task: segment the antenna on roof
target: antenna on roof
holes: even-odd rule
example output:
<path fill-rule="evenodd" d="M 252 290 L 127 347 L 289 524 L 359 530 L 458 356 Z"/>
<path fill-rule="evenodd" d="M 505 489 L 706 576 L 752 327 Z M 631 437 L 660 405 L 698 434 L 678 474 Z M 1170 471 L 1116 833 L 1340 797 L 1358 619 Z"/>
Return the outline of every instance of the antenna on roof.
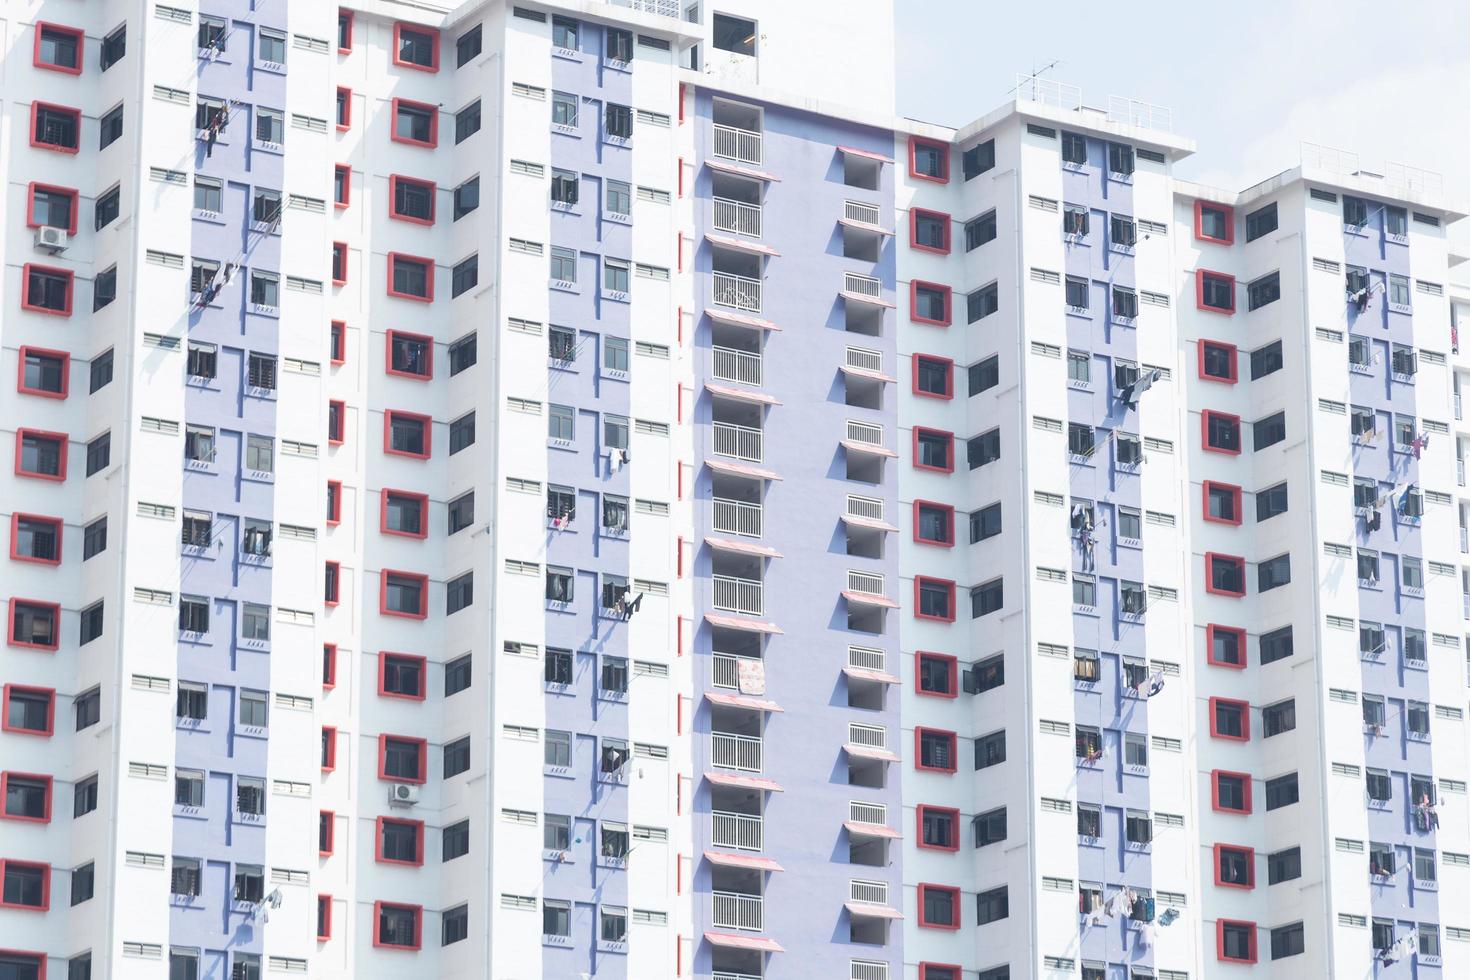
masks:
<path fill-rule="evenodd" d="M 1039 69 L 1035 68 L 1035 63 L 1033 60 L 1033 71 L 1028 75 L 1018 75 L 1018 81 L 1007 94 L 1015 94 L 1021 87 L 1029 82 L 1034 84 L 1041 75 L 1062 63 L 1060 59 L 1055 59 L 1047 65 Z"/>

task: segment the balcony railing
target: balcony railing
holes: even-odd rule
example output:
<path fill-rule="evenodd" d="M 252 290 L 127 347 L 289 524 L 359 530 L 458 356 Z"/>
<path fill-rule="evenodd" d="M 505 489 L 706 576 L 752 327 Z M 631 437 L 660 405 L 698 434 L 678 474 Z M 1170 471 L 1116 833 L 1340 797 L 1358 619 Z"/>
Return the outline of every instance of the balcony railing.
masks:
<path fill-rule="evenodd" d="M 873 372 L 882 372 L 882 352 L 861 348 L 849 347 L 846 350 L 846 366 L 856 369 Z"/>
<path fill-rule="evenodd" d="M 878 826 L 887 826 L 886 805 L 877 803 L 850 801 L 849 806 L 849 822 Z"/>
<path fill-rule="evenodd" d="M 763 615 L 763 584 L 759 581 L 715 574 L 712 578 L 713 584 L 713 606 L 718 610 L 739 612 L 754 615 Z"/>
<path fill-rule="evenodd" d="M 759 661 L 760 658 L 747 658 L 725 653 L 715 652 L 712 658 L 712 674 L 711 683 L 715 688 L 734 689 L 739 689 L 739 666 L 741 661 L 749 659 Z"/>
<path fill-rule="evenodd" d="M 756 815 L 750 815 L 724 811 L 712 811 L 712 842 L 716 845 L 751 851 L 761 851 L 763 847 L 763 817 Z"/>
<path fill-rule="evenodd" d="M 753 237 L 761 237 L 762 211 L 760 206 L 716 196 L 713 200 L 713 225 L 718 230 Z"/>
<path fill-rule="evenodd" d="M 761 931 L 763 927 L 763 904 L 761 896 L 719 891 L 713 891 L 712 896 L 712 919 L 714 926 L 722 928 L 731 928 L 744 931 Z"/>
<path fill-rule="evenodd" d="M 886 744 L 886 729 L 879 726 L 873 726 L 856 723 L 849 723 L 849 729 L 848 742 L 853 745 L 874 748 L 884 748 Z"/>
<path fill-rule="evenodd" d="M 846 438 L 850 441 L 877 446 L 883 446 L 883 427 L 872 424 L 848 420 L 846 424 Z"/>
<path fill-rule="evenodd" d="M 715 530 L 755 538 L 762 538 L 763 526 L 763 505 L 721 498 L 713 498 L 713 526 Z"/>
<path fill-rule="evenodd" d="M 870 277 L 849 272 L 844 274 L 844 291 L 873 298 L 880 298 L 882 285 L 880 280 Z"/>
<path fill-rule="evenodd" d="M 712 374 L 717 379 L 758 386 L 762 383 L 762 355 L 718 346 L 712 347 Z"/>
<path fill-rule="evenodd" d="M 680 17 L 679 0 L 606 0 L 613 5 L 630 8 L 636 11 L 651 14 L 676 18 Z"/>
<path fill-rule="evenodd" d="M 847 590 L 864 594 L 878 596 L 885 596 L 885 580 L 883 575 L 857 571 L 848 570 Z"/>
<path fill-rule="evenodd" d="M 888 887 L 887 882 L 857 879 L 852 879 L 850 883 L 850 901 L 857 903 L 883 905 L 888 905 Z"/>
<path fill-rule="evenodd" d="M 848 646 L 848 666 L 865 670 L 886 671 L 886 656 L 884 651 L 880 649 L 857 646 Z"/>
<path fill-rule="evenodd" d="M 713 128 L 713 156 L 753 165 L 760 165 L 762 161 L 762 134 L 716 123 Z"/>
<path fill-rule="evenodd" d="M 872 225 L 878 225 L 880 221 L 880 210 L 878 206 L 849 200 L 845 202 L 845 219 Z"/>
<path fill-rule="evenodd" d="M 725 971 L 714 971 L 711 975 L 711 980 L 764 980 L 759 975 L 755 975 L 740 973 L 736 973 Z"/>
<path fill-rule="evenodd" d="M 851 960 L 850 965 L 850 980 L 889 980 L 889 964 L 885 962 L 857 960 Z"/>
<path fill-rule="evenodd" d="M 713 765 L 717 767 L 757 773 L 762 771 L 762 739 L 758 737 L 716 732 L 711 734 L 711 760 Z"/>
<path fill-rule="evenodd" d="M 762 308 L 762 285 L 759 280 L 719 271 L 713 273 L 713 304 L 730 307 L 746 312 L 759 313 Z"/>
<path fill-rule="evenodd" d="M 729 423 L 714 422 L 712 426 L 713 430 L 713 451 L 715 455 L 726 456 L 757 463 L 763 461 L 763 433 L 761 429 Z"/>
<path fill-rule="evenodd" d="M 883 500 L 860 495 L 848 494 L 847 499 L 846 512 L 849 516 L 878 521 L 883 520 Z"/>

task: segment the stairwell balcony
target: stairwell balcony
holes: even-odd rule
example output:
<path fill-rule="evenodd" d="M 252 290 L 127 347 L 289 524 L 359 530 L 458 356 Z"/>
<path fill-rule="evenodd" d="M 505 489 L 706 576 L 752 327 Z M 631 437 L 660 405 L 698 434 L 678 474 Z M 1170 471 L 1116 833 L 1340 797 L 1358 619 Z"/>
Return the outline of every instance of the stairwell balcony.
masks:
<path fill-rule="evenodd" d="M 711 764 L 715 767 L 755 773 L 763 772 L 763 739 L 760 737 L 715 731 L 711 733 Z"/>

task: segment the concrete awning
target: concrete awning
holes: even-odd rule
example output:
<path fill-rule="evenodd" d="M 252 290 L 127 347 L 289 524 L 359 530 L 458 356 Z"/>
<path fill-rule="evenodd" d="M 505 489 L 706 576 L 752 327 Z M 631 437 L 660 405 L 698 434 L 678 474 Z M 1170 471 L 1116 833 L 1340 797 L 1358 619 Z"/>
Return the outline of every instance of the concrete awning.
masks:
<path fill-rule="evenodd" d="M 897 762 L 901 761 L 898 755 L 888 750 L 874 747 L 856 745 L 852 743 L 846 743 L 843 747 L 844 751 L 854 757 L 887 762 Z"/>
<path fill-rule="evenodd" d="M 890 383 L 896 383 L 896 378 L 887 375 L 880 372 L 872 371 L 843 364 L 838 369 L 845 374 L 876 381 Z"/>
<path fill-rule="evenodd" d="M 707 233 L 705 237 L 709 243 L 725 248 L 768 257 L 779 257 L 780 253 L 764 243 L 750 239 L 734 238 Z"/>
<path fill-rule="evenodd" d="M 885 825 L 869 824 L 853 821 L 845 821 L 843 827 L 852 835 L 876 837 L 888 839 L 902 839 L 901 832 Z"/>
<path fill-rule="evenodd" d="M 704 857 L 713 864 L 722 866 L 767 872 L 785 871 L 784 867 L 771 858 L 757 855 L 747 855 L 705 850 Z"/>
<path fill-rule="evenodd" d="M 747 168 L 730 162 L 710 158 L 705 161 L 707 166 L 712 169 L 752 179 L 774 182 L 780 182 L 780 177 L 765 171 Z"/>
<path fill-rule="evenodd" d="M 896 305 L 876 297 L 851 292 L 842 289 L 839 294 L 844 300 L 857 303 L 889 309 L 896 309 Z"/>
<path fill-rule="evenodd" d="M 762 318 L 750 316 L 719 308 L 710 307 L 705 310 L 706 315 L 712 319 L 733 325 L 751 329 L 780 332 L 781 328 L 771 321 Z"/>
<path fill-rule="evenodd" d="M 712 626 L 759 633 L 784 635 L 784 631 L 773 624 L 765 621 L 715 613 L 706 613 L 705 618 Z"/>
<path fill-rule="evenodd" d="M 876 606 L 889 609 L 898 608 L 899 604 L 894 600 L 884 596 L 847 590 L 843 590 L 841 594 L 849 603 Z"/>
<path fill-rule="evenodd" d="M 705 460 L 707 466 L 716 471 L 747 478 L 776 481 L 783 479 L 774 472 L 766 469 L 719 458 L 710 457 Z"/>
<path fill-rule="evenodd" d="M 705 932 L 704 939 L 712 945 L 727 948 L 756 951 L 765 953 L 784 952 L 784 948 L 774 940 L 764 937 L 758 936 L 711 932 Z"/>
<path fill-rule="evenodd" d="M 863 231 L 883 236 L 891 236 L 895 234 L 893 230 L 884 228 L 880 226 L 844 217 L 837 220 L 839 224 L 856 230 Z"/>
<path fill-rule="evenodd" d="M 870 444 L 847 439 L 842 439 L 840 444 L 850 452 L 855 452 L 881 456 L 889 458 L 898 458 L 897 452 L 884 446 Z"/>
<path fill-rule="evenodd" d="M 784 792 L 784 787 L 772 780 L 761 777 L 744 776 L 718 771 L 705 771 L 705 779 L 716 785 L 770 792 Z"/>
<path fill-rule="evenodd" d="M 780 400 L 760 390 L 741 388 L 706 381 L 704 386 L 706 390 L 713 394 L 748 403 L 770 406 L 778 406 L 782 404 Z"/>
<path fill-rule="evenodd" d="M 843 673 L 854 679 L 887 684 L 899 684 L 900 680 L 897 676 L 884 672 L 849 666 L 843 668 Z"/>
<path fill-rule="evenodd" d="M 705 692 L 705 699 L 714 704 L 745 709 L 772 712 L 785 712 L 776 702 L 761 698 L 744 695 L 730 694 L 719 692 Z"/>
<path fill-rule="evenodd" d="M 897 910 L 887 906 L 854 902 L 848 902 L 844 904 L 850 914 L 856 916 L 865 916 L 893 920 L 903 920 L 903 915 Z"/>
<path fill-rule="evenodd" d="M 843 145 L 838 145 L 835 149 L 845 154 L 884 163 L 890 164 L 894 162 L 892 159 L 876 152 Z"/>
<path fill-rule="evenodd" d="M 844 513 L 841 518 L 844 523 L 858 527 L 889 532 L 895 532 L 899 530 L 896 526 L 883 521 Z"/>
<path fill-rule="evenodd" d="M 770 547 L 740 540 L 706 536 L 705 543 L 712 549 L 761 558 L 778 558 L 782 557 L 781 553 Z"/>

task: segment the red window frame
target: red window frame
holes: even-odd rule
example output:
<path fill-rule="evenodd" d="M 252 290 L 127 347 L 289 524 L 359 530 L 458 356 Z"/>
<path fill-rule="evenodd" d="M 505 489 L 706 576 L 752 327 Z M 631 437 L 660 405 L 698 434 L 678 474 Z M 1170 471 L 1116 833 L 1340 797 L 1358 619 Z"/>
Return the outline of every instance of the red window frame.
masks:
<path fill-rule="evenodd" d="M 54 688 L 6 683 L 0 696 L 0 731 L 17 734 L 49 738 L 54 735 L 56 715 L 56 692 Z M 12 726 L 9 721 L 11 700 L 14 693 L 43 694 L 48 699 L 47 724 L 44 730 L 26 729 Z"/>
<path fill-rule="evenodd" d="M 912 322 L 946 327 L 951 325 L 953 317 L 953 297 L 951 287 L 938 283 L 916 279 L 910 281 L 910 318 Z M 938 290 L 943 294 L 944 304 L 944 314 L 942 319 L 933 319 L 918 315 L 917 310 L 917 296 L 921 288 Z"/>
<path fill-rule="evenodd" d="M 319 842 L 319 857 L 331 856 L 335 849 L 335 824 L 336 812 L 329 810 L 319 810 L 318 836 Z M 327 847 L 324 851 L 320 849 L 320 834 L 324 818 L 327 831 Z"/>
<path fill-rule="evenodd" d="M 345 86 L 336 86 L 336 93 L 338 101 L 335 111 L 336 115 L 336 132 L 343 132 L 351 129 L 352 88 Z"/>
<path fill-rule="evenodd" d="M 347 242 L 336 241 L 332 242 L 332 282 L 334 286 L 344 285 L 348 282 L 349 268 L 349 250 Z"/>
<path fill-rule="evenodd" d="M 437 106 L 408 99 L 394 98 L 391 104 L 391 118 L 390 141 L 407 145 L 429 148 L 437 148 L 439 116 Z M 427 111 L 430 115 L 430 129 L 428 141 L 422 141 L 400 136 L 397 125 L 400 108 L 404 106 Z"/>
<path fill-rule="evenodd" d="M 398 67 L 430 73 L 438 73 L 440 66 L 441 36 L 439 30 L 416 24 L 407 24 L 395 21 L 393 41 L 393 64 Z M 401 33 L 404 28 L 416 33 L 420 33 L 429 36 L 432 42 L 432 61 L 429 67 L 410 62 L 400 60 L 399 54 L 401 50 Z"/>
<path fill-rule="evenodd" d="M 25 263 L 22 268 L 20 305 L 22 310 L 40 313 L 44 315 L 68 317 L 72 315 L 74 307 L 75 276 L 73 272 L 63 268 L 47 266 L 36 263 Z M 65 304 L 63 310 L 55 310 L 48 307 L 33 305 L 29 302 L 29 276 L 33 270 L 63 277 L 66 281 Z"/>
<path fill-rule="evenodd" d="M 1206 642 L 1207 664 L 1231 669 L 1242 670 L 1247 666 L 1247 633 L 1245 629 L 1211 623 L 1206 625 Z M 1240 655 L 1240 663 L 1235 663 L 1215 658 L 1214 641 L 1218 634 L 1229 634 L 1235 637 Z"/>
<path fill-rule="evenodd" d="M 423 620 L 428 616 L 428 593 L 429 579 L 426 574 L 408 572 L 402 570 L 385 568 L 380 573 L 380 597 L 379 614 L 385 616 Z M 415 579 L 420 582 L 420 605 L 418 614 L 389 610 L 386 604 L 389 576 L 398 576 Z"/>
<path fill-rule="evenodd" d="M 334 186 L 334 205 L 336 209 L 345 209 L 349 207 L 351 198 L 351 176 L 352 170 L 350 164 L 334 164 L 334 182 L 336 176 L 345 173 L 346 179 L 343 183 L 343 196 L 340 200 L 335 197 L 335 182 Z"/>
<path fill-rule="evenodd" d="M 423 656 L 390 651 L 379 651 L 377 669 L 377 694 L 381 697 L 400 700 L 421 701 L 426 700 L 428 683 L 427 658 Z M 385 677 L 389 658 L 417 661 L 420 668 L 421 689 L 418 695 L 403 694 L 386 690 Z"/>
<path fill-rule="evenodd" d="M 423 913 L 422 905 L 392 902 L 379 901 L 373 902 L 372 943 L 374 948 L 416 951 L 422 949 L 423 935 L 422 923 Z M 414 917 L 414 926 L 415 942 L 411 945 L 387 943 L 381 941 L 379 933 L 382 909 L 385 907 L 411 910 Z"/>
<path fill-rule="evenodd" d="M 341 524 L 342 500 L 342 480 L 328 480 L 327 483 L 331 505 L 328 510 L 326 521 L 327 526 L 336 526 Z"/>
<path fill-rule="evenodd" d="M 960 813 L 959 809 L 923 804 L 915 806 L 915 845 L 921 849 L 954 852 L 959 851 L 960 829 Z M 948 815 L 952 822 L 952 845 L 929 844 L 924 841 L 924 818 L 931 813 Z"/>
<path fill-rule="evenodd" d="M 1213 552 L 1206 552 L 1204 558 L 1205 582 L 1206 593 L 1235 598 L 1239 598 L 1245 596 L 1246 572 L 1246 562 L 1244 557 Z M 1240 570 L 1241 590 L 1235 591 L 1219 588 L 1214 585 L 1213 578 L 1213 567 L 1216 559 L 1226 560 L 1235 563 Z"/>
<path fill-rule="evenodd" d="M 1217 812 L 1245 815 L 1253 813 L 1253 794 L 1252 779 L 1249 773 L 1227 770 L 1215 769 L 1210 772 L 1212 809 Z M 1243 808 L 1237 809 L 1220 806 L 1219 779 L 1223 777 L 1235 777 L 1241 779 L 1243 784 Z"/>
<path fill-rule="evenodd" d="M 353 44 L 355 28 L 355 11 L 339 6 L 338 11 L 339 20 L 344 13 L 347 17 L 348 25 L 347 36 L 349 44 L 345 47 L 338 46 L 337 50 L 339 54 L 345 54 L 350 53 L 353 49 Z M 337 39 L 340 43 L 340 32 Z"/>
<path fill-rule="evenodd" d="M 322 739 L 322 748 L 323 756 L 320 769 L 323 773 L 334 771 L 336 767 L 337 726 L 325 726 L 321 727 Z"/>
<path fill-rule="evenodd" d="M 374 840 L 374 854 L 376 863 L 393 865 L 419 867 L 424 864 L 424 821 L 382 816 L 378 816 L 376 820 Z M 386 858 L 383 853 L 383 832 L 386 824 L 404 825 L 412 827 L 415 833 L 415 847 L 418 860 L 410 861 Z"/>
<path fill-rule="evenodd" d="M 1217 958 L 1223 962 L 1255 964 L 1258 958 L 1257 935 L 1257 926 L 1255 922 L 1244 920 L 1234 920 L 1221 918 L 1217 920 L 1216 936 L 1217 942 Z M 1226 926 L 1243 926 L 1249 928 L 1248 958 L 1229 957 L 1224 954 L 1224 939 Z"/>
<path fill-rule="evenodd" d="M 435 224 L 437 212 L 437 182 L 391 173 L 388 199 L 389 219 L 428 226 Z M 430 215 L 427 219 L 400 214 L 396 210 L 396 192 L 400 183 L 413 184 L 427 188 L 429 193 Z"/>
<path fill-rule="evenodd" d="M 428 521 L 429 499 L 427 494 L 392 488 L 384 488 L 379 492 L 380 508 L 380 533 L 384 535 L 405 537 L 415 539 L 425 539 L 428 534 Z M 388 509 L 389 499 L 391 495 L 413 498 L 420 504 L 420 531 L 416 533 L 391 529 L 388 525 Z"/>
<path fill-rule="evenodd" d="M 962 920 L 962 903 L 961 892 L 958 887 L 924 882 L 917 884 L 917 924 L 921 928 L 939 929 L 949 931 L 958 931 Z M 925 901 L 926 893 L 931 890 L 947 892 L 952 896 L 953 923 L 938 923 L 929 921 L 925 915 Z"/>
<path fill-rule="evenodd" d="M 388 734 L 379 734 L 377 778 L 381 781 L 423 784 L 427 782 L 428 768 L 428 744 L 426 739 L 417 737 Z M 419 763 L 419 778 L 415 779 L 387 775 L 385 771 L 386 752 L 389 740 L 413 743 L 417 746 Z"/>
<path fill-rule="evenodd" d="M 387 455 L 426 460 L 432 456 L 432 416 L 400 410 L 389 409 L 384 411 L 384 436 L 383 451 Z M 420 454 L 391 449 L 391 424 L 393 419 L 398 416 L 420 420 L 423 424 L 424 438 L 424 452 Z"/>
<path fill-rule="evenodd" d="M 80 109 L 47 102 L 34 101 L 30 115 L 29 145 L 33 148 L 73 155 L 78 154 L 80 150 L 82 113 Z M 37 136 L 37 124 L 39 112 L 44 109 L 72 116 L 77 134 L 77 146 L 73 147 L 59 146 L 38 141 Z"/>
<path fill-rule="evenodd" d="M 1215 885 L 1219 887 L 1247 890 L 1253 889 L 1255 885 L 1255 848 L 1238 845 L 1216 843 L 1213 847 L 1213 872 Z M 1221 876 L 1220 863 L 1222 852 L 1227 850 L 1244 853 L 1246 860 L 1246 872 L 1247 876 L 1245 882 L 1231 882 L 1223 880 Z"/>
<path fill-rule="evenodd" d="M 338 645 L 334 643 L 323 643 L 323 690 L 332 690 L 336 687 Z"/>
<path fill-rule="evenodd" d="M 29 905 L 4 901 L 3 893 L 0 893 L 0 908 L 42 912 L 50 910 L 51 892 L 51 867 L 49 863 L 36 862 L 6 858 L 0 858 L 0 883 L 3 883 L 4 876 L 10 865 L 41 870 L 42 892 L 40 905 Z M 45 956 L 41 954 L 42 971 L 40 976 L 44 980 L 45 970 Z"/>
<path fill-rule="evenodd" d="M 387 295 L 417 302 L 432 303 L 435 295 L 436 266 L 432 258 L 396 252 L 390 252 L 387 256 L 387 280 L 385 284 Z M 393 286 L 395 268 L 399 260 L 421 263 L 427 267 L 426 281 L 427 295 L 421 296 L 396 291 Z"/>
<path fill-rule="evenodd" d="M 329 607 L 334 607 L 340 604 L 341 580 L 341 565 L 339 561 L 327 560 L 324 564 L 324 606 Z M 330 583 L 330 589 L 326 586 Z"/>
<path fill-rule="evenodd" d="M 1246 742 L 1250 741 L 1251 727 L 1250 706 L 1249 702 L 1233 698 L 1211 697 L 1208 700 L 1209 728 L 1211 737 L 1217 739 L 1241 742 Z M 1223 705 L 1229 706 L 1239 709 L 1241 718 L 1241 735 L 1233 735 L 1225 734 L 1217 728 L 1216 717 L 1217 708 Z"/>
<path fill-rule="evenodd" d="M 316 941 L 323 942 L 330 940 L 332 933 L 332 895 L 325 893 L 317 893 L 317 928 Z"/>
<path fill-rule="evenodd" d="M 919 696 L 947 699 L 956 699 L 959 693 L 958 670 L 958 660 L 956 656 L 930 651 L 918 650 L 914 656 L 914 692 Z M 926 658 L 932 661 L 941 661 L 947 669 L 948 677 L 948 693 L 928 690 L 921 685 L 922 671 L 922 663 Z"/>
<path fill-rule="evenodd" d="M 20 822 L 49 823 L 52 818 L 53 791 L 54 785 L 53 775 L 48 774 L 13 771 L 0 771 L 0 819 Z M 42 782 L 45 784 L 44 814 L 41 818 L 7 814 L 4 810 L 4 800 L 8 798 L 8 786 L 10 778 L 17 778 Z"/>
<path fill-rule="evenodd" d="M 70 353 L 66 351 L 25 345 L 19 348 L 17 379 L 17 389 L 19 393 L 40 397 L 63 400 L 69 396 L 70 371 Z M 32 353 L 59 359 L 61 363 L 61 392 L 55 392 L 27 387 L 25 381 L 26 358 Z"/>
<path fill-rule="evenodd" d="M 1241 455 L 1242 450 L 1240 445 L 1233 449 L 1216 447 L 1212 446 L 1209 441 L 1209 424 L 1212 419 L 1223 419 L 1233 423 L 1236 431 L 1238 445 L 1243 438 L 1240 416 L 1235 414 L 1206 409 L 1201 411 L 1201 443 L 1202 451 L 1233 456 Z"/>
<path fill-rule="evenodd" d="M 434 343 L 433 336 L 406 331 L 389 329 L 385 335 L 385 359 L 384 366 L 385 374 L 421 382 L 432 381 L 434 372 Z M 393 368 L 393 343 L 396 338 L 424 341 L 427 351 L 427 374 L 417 374 Z"/>
<path fill-rule="evenodd" d="M 1196 274 L 1196 292 L 1197 310 L 1220 313 L 1231 315 L 1236 311 L 1236 277 L 1226 273 L 1203 269 L 1197 269 Z M 1227 281 L 1230 288 L 1230 305 L 1226 307 L 1220 307 L 1207 304 L 1205 300 L 1205 281 L 1207 277 Z"/>
<path fill-rule="evenodd" d="M 52 22 L 38 21 L 34 24 L 33 67 L 38 69 L 58 72 L 75 76 L 82 74 L 84 66 L 85 34 L 83 30 Z M 77 58 L 77 65 L 73 67 L 57 65 L 42 61 L 41 56 L 42 29 L 48 29 L 55 32 L 72 35 L 76 42 Z"/>
<path fill-rule="evenodd" d="M 962 977 L 962 967 L 957 964 L 944 964 L 925 961 L 918 964 L 919 973 L 918 980 L 942 980 L 937 976 L 931 977 L 928 971 L 933 968 L 952 971 L 952 977 L 958 980 Z M 950 980 L 950 978 L 944 978 L 944 980 Z"/>
<path fill-rule="evenodd" d="M 946 400 L 952 400 L 954 396 L 954 359 L 928 354 L 916 354 L 911 357 L 912 391 L 915 396 Z M 925 361 L 942 366 L 945 373 L 945 391 L 941 393 L 930 392 L 921 389 L 919 385 L 920 365 Z"/>
<path fill-rule="evenodd" d="M 919 426 L 915 426 L 912 430 L 912 465 L 915 470 L 946 473 L 953 473 L 955 462 L 955 447 L 953 433 L 948 431 Z M 947 459 L 949 464 L 943 468 L 920 463 L 919 444 L 921 435 L 943 436 L 948 445 Z"/>
<path fill-rule="evenodd" d="M 28 185 L 27 192 L 27 228 L 39 228 L 42 224 L 35 219 L 35 193 L 39 191 L 68 195 L 72 201 L 70 220 L 68 231 L 70 235 L 76 235 L 78 230 L 78 216 L 80 200 L 78 189 L 73 188 L 31 181 Z"/>
<path fill-rule="evenodd" d="M 329 353 L 331 364 L 336 365 L 344 364 L 346 360 L 346 322 L 342 320 L 331 320 L 329 328 Z"/>
<path fill-rule="evenodd" d="M 1207 522 L 1224 524 L 1231 526 L 1238 526 L 1242 524 L 1243 512 L 1242 487 L 1217 481 L 1204 480 L 1201 484 L 1202 519 Z M 1210 499 L 1211 491 L 1221 489 L 1229 491 L 1233 499 L 1234 519 L 1229 519 L 1211 516 L 1210 511 Z"/>
<path fill-rule="evenodd" d="M 949 182 L 950 174 L 950 145 L 941 141 L 910 135 L 908 147 L 908 162 L 909 176 L 915 179 L 944 184 Z M 940 155 L 940 175 L 933 176 L 919 172 L 916 168 L 917 150 L 920 146 L 938 150 Z"/>
<path fill-rule="evenodd" d="M 947 213 L 924 208 L 912 207 L 909 214 L 910 237 L 909 245 L 912 249 L 933 254 L 950 255 L 952 243 L 952 216 Z M 937 247 L 921 244 L 917 239 L 918 222 L 921 217 L 938 219 L 943 224 L 942 245 Z"/>
<path fill-rule="evenodd" d="M 914 580 L 914 618 L 922 620 L 951 623 L 955 621 L 956 615 L 956 583 L 952 580 L 942 579 L 934 577 L 915 575 Z M 948 596 L 949 615 L 945 616 L 937 616 L 926 614 L 921 611 L 920 598 L 924 585 L 936 585 L 944 588 Z"/>
<path fill-rule="evenodd" d="M 54 651 L 59 650 L 60 636 L 60 604 L 17 597 L 13 597 L 8 601 L 5 627 L 7 645 L 18 648 Z M 14 620 L 15 608 L 17 604 L 46 608 L 51 612 L 55 626 L 53 633 L 56 641 L 48 645 L 14 640 Z"/>
<path fill-rule="evenodd" d="M 1194 208 L 1194 230 L 1196 240 L 1226 245 L 1234 244 L 1234 210 L 1230 207 L 1197 199 Z M 1223 213 L 1225 217 L 1226 237 L 1222 238 L 1206 235 L 1203 231 L 1203 212 L 1207 209 Z"/>
<path fill-rule="evenodd" d="M 345 439 L 345 401 L 340 399 L 333 399 L 328 401 L 328 445 L 342 445 Z"/>
<path fill-rule="evenodd" d="M 10 528 L 10 542 L 9 559 L 15 561 L 55 566 L 61 565 L 64 527 L 64 519 L 38 514 L 17 511 L 13 513 Z M 36 558 L 20 554 L 17 549 L 19 524 L 22 519 L 49 524 L 53 527 L 55 532 L 57 557 L 53 559 Z"/>
<path fill-rule="evenodd" d="M 950 774 L 957 772 L 957 764 L 958 742 L 957 733 L 953 731 L 922 726 L 916 726 L 914 732 L 914 767 L 916 771 L 927 772 L 936 772 Z M 951 765 L 947 767 L 927 766 L 922 763 L 922 741 L 925 734 L 942 736 L 948 739 L 951 748 L 950 753 Z"/>
<path fill-rule="evenodd" d="M 935 501 L 922 499 L 916 499 L 913 503 L 913 525 L 912 534 L 914 542 L 943 547 L 953 547 L 955 542 L 955 507 Z M 947 533 L 945 539 L 928 539 L 920 536 L 920 519 L 921 511 L 923 507 L 936 508 L 945 512 L 947 519 Z"/>
<path fill-rule="evenodd" d="M 1214 340 L 1200 339 L 1197 344 L 1198 375 L 1201 380 L 1225 384 L 1235 384 L 1239 381 L 1238 368 L 1238 349 L 1236 345 Z M 1228 353 L 1229 361 L 1229 377 L 1220 377 L 1206 373 L 1206 350 L 1209 346 L 1224 350 Z"/>

